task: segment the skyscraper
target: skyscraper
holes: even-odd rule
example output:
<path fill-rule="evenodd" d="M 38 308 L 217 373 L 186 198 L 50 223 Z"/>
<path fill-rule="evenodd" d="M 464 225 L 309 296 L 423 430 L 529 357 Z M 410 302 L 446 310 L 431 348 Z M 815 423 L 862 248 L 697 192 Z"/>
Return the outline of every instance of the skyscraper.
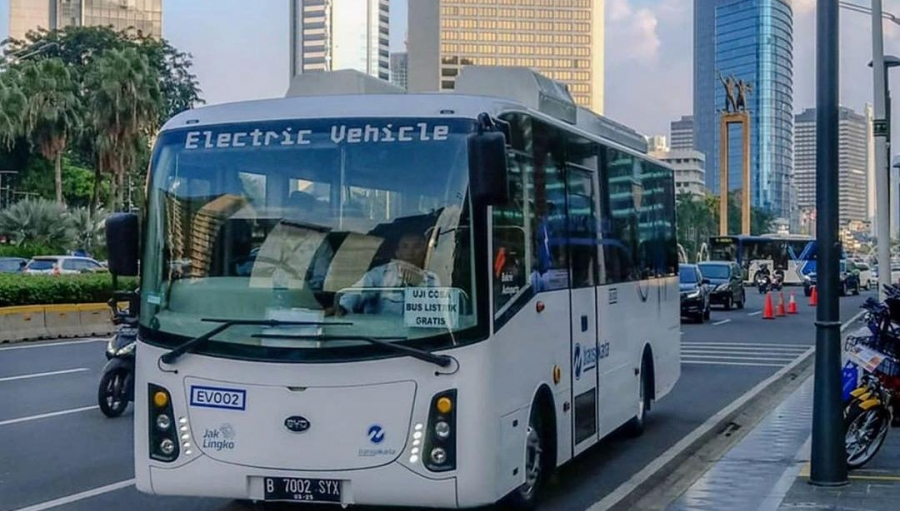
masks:
<path fill-rule="evenodd" d="M 349 69 L 353 69 L 386 81 L 390 79 L 389 26 L 389 0 L 290 0 L 290 40 L 291 77 L 302 73 Z"/>
<path fill-rule="evenodd" d="M 868 217 L 867 207 L 868 203 L 868 142 L 867 137 L 868 129 L 866 116 L 845 107 L 840 107 L 839 112 L 839 214 L 841 226 L 853 221 L 866 221 Z M 801 211 L 810 212 L 816 210 L 816 109 L 810 108 L 797 115 L 795 121 L 795 153 L 796 157 L 795 178 L 798 191 L 797 204 Z"/>
<path fill-rule="evenodd" d="M 576 103 L 602 115 L 604 103 L 604 0 L 556 0 L 550 4 L 545 0 L 411 0 L 409 4 L 409 89 L 416 92 L 453 90 L 458 72 L 464 65 L 521 66 L 534 69 L 550 78 L 566 84 Z"/>
<path fill-rule="evenodd" d="M 693 116 L 682 116 L 680 120 L 671 122 L 670 127 L 670 142 L 672 150 L 689 150 L 694 149 L 695 145 L 694 140 L 694 120 Z"/>
<path fill-rule="evenodd" d="M 706 184 L 710 190 L 719 191 L 719 113 L 725 102 L 725 90 L 719 79 L 719 73 L 749 82 L 753 87 L 747 106 L 751 116 L 751 202 L 753 206 L 764 208 L 783 218 L 790 218 L 792 205 L 791 191 L 793 124 L 792 104 L 793 88 L 793 20 L 790 0 L 694 0 L 694 101 L 695 141 L 697 149 L 706 155 Z M 736 125 L 727 132 L 730 156 L 728 174 L 729 190 L 742 188 L 741 168 L 742 152 L 740 127 Z"/>
<path fill-rule="evenodd" d="M 390 82 L 404 89 L 406 89 L 408 85 L 408 54 L 405 52 L 397 52 L 390 55 Z"/>
<path fill-rule="evenodd" d="M 10 15 L 9 38 L 23 39 L 27 32 L 38 28 L 55 29 L 70 26 L 111 26 L 118 31 L 132 27 L 143 34 L 158 38 L 162 36 L 162 0 L 10 0 Z"/>

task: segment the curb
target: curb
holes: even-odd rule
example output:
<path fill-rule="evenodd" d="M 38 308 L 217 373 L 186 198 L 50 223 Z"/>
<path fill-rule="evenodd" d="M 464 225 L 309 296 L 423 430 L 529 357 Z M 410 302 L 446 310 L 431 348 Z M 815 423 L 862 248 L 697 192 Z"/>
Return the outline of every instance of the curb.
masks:
<path fill-rule="evenodd" d="M 16 306 L 0 308 L 0 344 L 5 344 L 54 339 L 83 337 L 112 334 L 114 330 L 109 305 L 105 303 L 90 303 L 86 304 L 63 304 Z"/>
<path fill-rule="evenodd" d="M 735 418 L 755 404 L 761 396 L 770 390 L 786 383 L 793 377 L 811 367 L 814 359 L 815 347 L 811 346 L 806 352 L 795 360 L 752 388 L 731 404 L 721 410 L 674 445 L 602 499 L 588 507 L 586 511 L 604 511 L 618 508 L 627 509 L 656 486 L 659 481 L 674 472 L 689 457 L 695 453 L 720 434 Z M 865 312 L 861 311 L 841 326 L 842 336 Z"/>

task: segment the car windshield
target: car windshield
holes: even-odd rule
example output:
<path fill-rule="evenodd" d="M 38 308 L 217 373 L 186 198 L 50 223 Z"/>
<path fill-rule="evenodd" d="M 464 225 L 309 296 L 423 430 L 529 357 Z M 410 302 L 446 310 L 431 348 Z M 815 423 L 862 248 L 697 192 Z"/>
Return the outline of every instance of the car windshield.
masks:
<path fill-rule="evenodd" d="M 211 349 L 228 350 L 227 344 L 244 354 L 298 351 L 326 351 L 333 347 L 371 347 L 368 343 L 339 339 L 343 336 L 374 336 L 393 339 L 447 339 L 459 342 L 475 325 L 475 294 L 469 205 L 467 199 L 468 173 L 467 136 L 473 129 L 474 121 L 450 119 L 344 119 L 266 122 L 174 131 L 163 135 L 155 151 L 149 197 L 148 232 L 142 275 L 142 325 L 174 343 L 206 333 L 215 326 L 201 319 L 275 320 L 316 323 L 310 326 L 288 328 L 234 327 L 214 337 Z"/>
<path fill-rule="evenodd" d="M 726 279 L 730 278 L 730 270 L 728 266 L 719 264 L 701 264 L 699 267 L 704 276 L 711 279 Z"/>
<path fill-rule="evenodd" d="M 693 267 L 689 267 L 681 266 L 679 270 L 679 282 L 682 284 L 694 284 L 698 281 L 695 269 Z"/>
<path fill-rule="evenodd" d="M 30 270 L 40 271 L 49 270 L 53 269 L 54 265 L 57 263 L 57 259 L 35 259 L 28 263 L 27 268 Z"/>
<path fill-rule="evenodd" d="M 21 261 L 16 259 L 0 259 L 0 272 L 7 273 L 20 271 Z"/>

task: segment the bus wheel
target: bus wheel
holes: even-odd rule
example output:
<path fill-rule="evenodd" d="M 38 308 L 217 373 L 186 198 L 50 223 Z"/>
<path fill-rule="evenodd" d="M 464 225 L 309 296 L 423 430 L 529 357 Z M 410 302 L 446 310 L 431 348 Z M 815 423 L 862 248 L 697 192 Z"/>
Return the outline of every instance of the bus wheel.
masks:
<path fill-rule="evenodd" d="M 649 368 L 645 357 L 641 364 L 636 414 L 626 425 L 626 431 L 630 437 L 637 437 L 643 434 L 645 427 L 645 421 L 646 413 L 649 408 L 649 391 L 650 381 Z"/>
<path fill-rule="evenodd" d="M 524 511 L 531 510 L 535 508 L 540 490 L 546 478 L 544 456 L 544 428 L 539 406 L 535 403 L 532 408 L 526 435 L 525 450 L 525 482 L 510 495 L 509 502 L 512 509 Z"/>

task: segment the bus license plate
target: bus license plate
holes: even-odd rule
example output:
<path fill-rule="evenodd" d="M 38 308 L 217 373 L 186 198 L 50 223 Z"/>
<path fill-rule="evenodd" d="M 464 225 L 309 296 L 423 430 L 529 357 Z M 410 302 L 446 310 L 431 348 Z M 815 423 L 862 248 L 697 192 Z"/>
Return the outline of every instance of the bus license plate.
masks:
<path fill-rule="evenodd" d="M 296 478 L 267 477 L 264 480 L 264 500 L 269 501 L 321 502 L 341 503 L 341 480 Z"/>

